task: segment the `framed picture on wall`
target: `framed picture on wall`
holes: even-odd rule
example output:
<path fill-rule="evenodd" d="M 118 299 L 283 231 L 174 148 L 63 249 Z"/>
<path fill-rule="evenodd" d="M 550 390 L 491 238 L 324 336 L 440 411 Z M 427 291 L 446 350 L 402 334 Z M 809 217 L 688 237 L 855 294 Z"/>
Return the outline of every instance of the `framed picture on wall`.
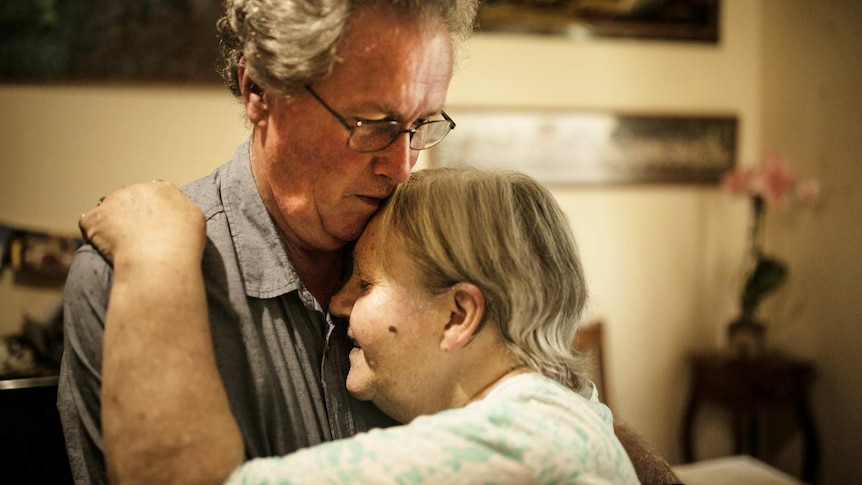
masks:
<path fill-rule="evenodd" d="M 454 107 L 446 111 L 458 124 L 444 141 L 429 151 L 429 166 L 468 165 L 507 168 L 522 171 L 549 185 L 581 185 L 659 183 L 715 184 L 736 163 L 737 117 L 730 115 L 669 115 L 635 114 L 577 110 L 466 108 Z"/>
<path fill-rule="evenodd" d="M 64 282 L 76 251 L 83 243 L 80 238 L 64 234 L 29 230 L 0 224 L 0 257 L 0 272 L 9 268 L 13 273 L 13 281 L 16 285 L 39 286 L 61 286 Z"/>
<path fill-rule="evenodd" d="M 0 82 L 98 82 L 219 83 L 215 68 L 217 55 L 216 21 L 222 13 L 221 2 L 217 0 L 124 1 L 110 0 L 5 0 L 0 5 Z"/>
<path fill-rule="evenodd" d="M 577 39 L 606 38 L 628 38 L 715 43 L 719 40 L 719 12 L 720 0 L 486 0 L 479 6 L 478 19 L 480 32 L 513 32 L 561 35 Z"/>

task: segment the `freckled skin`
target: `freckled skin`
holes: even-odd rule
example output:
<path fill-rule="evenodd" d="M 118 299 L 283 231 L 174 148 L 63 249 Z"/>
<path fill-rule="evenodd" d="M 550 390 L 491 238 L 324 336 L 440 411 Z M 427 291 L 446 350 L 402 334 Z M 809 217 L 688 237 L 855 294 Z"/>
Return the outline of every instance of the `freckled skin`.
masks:
<path fill-rule="evenodd" d="M 354 273 L 343 289 L 333 297 L 333 309 L 342 309 L 350 314 L 350 333 L 357 345 L 350 353 L 351 368 L 347 378 L 347 388 L 357 398 L 372 401 L 385 412 L 401 422 L 407 422 L 417 415 L 433 413 L 449 406 L 444 402 L 449 393 L 445 391 L 447 368 L 443 363 L 441 345 L 442 333 L 450 317 L 444 299 L 430 295 L 422 290 L 416 276 L 417 270 L 405 252 L 390 237 L 384 247 L 386 262 L 385 271 L 377 243 L 378 218 L 373 218 L 368 227 L 359 240 L 354 251 Z"/>

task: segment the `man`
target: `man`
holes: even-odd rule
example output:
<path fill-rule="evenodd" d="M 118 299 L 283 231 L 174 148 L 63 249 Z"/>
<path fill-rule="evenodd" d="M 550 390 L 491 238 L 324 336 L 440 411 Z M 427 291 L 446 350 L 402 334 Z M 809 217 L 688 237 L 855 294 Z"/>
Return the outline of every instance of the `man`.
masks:
<path fill-rule="evenodd" d="M 208 242 L 203 261 L 217 362 L 250 457 L 280 455 L 324 441 L 345 437 L 392 421 L 372 407 L 351 398 L 345 390 L 348 344 L 325 315 L 329 301 L 349 268 L 347 244 L 357 239 L 372 214 L 398 183 L 406 180 L 420 150 L 442 139 L 453 125 L 442 112 L 454 61 L 454 45 L 470 33 L 476 1 L 336 2 L 285 1 L 272 8 L 259 0 L 233 0 L 220 23 L 225 69 L 232 91 L 240 96 L 253 131 L 249 143 L 238 148 L 233 160 L 184 190 L 202 208 L 207 220 Z M 78 483 L 105 482 L 100 403 L 102 337 L 112 270 L 89 246 L 78 255 L 69 276 L 65 295 L 66 345 L 58 404 L 63 421 L 73 473 Z"/>
<path fill-rule="evenodd" d="M 351 398 L 345 388 L 349 342 L 327 314 L 328 303 L 349 268 L 349 244 L 356 240 L 372 215 L 397 184 L 406 180 L 421 150 L 440 142 L 454 125 L 443 110 L 457 46 L 471 33 L 477 0 L 327 1 L 286 0 L 275 6 L 262 0 L 227 0 L 225 17 L 219 22 L 225 76 L 233 93 L 241 100 L 253 132 L 248 143 L 240 146 L 229 163 L 183 189 L 205 214 L 208 239 L 202 262 L 217 365 L 249 457 L 275 456 L 393 422 L 370 405 Z M 69 275 L 65 296 L 66 342 L 58 402 L 74 477 L 79 484 L 106 482 L 100 403 L 102 340 L 112 274 L 109 264 L 87 245 L 78 254 Z M 148 456 L 131 465 L 143 474 L 158 467 Z"/>

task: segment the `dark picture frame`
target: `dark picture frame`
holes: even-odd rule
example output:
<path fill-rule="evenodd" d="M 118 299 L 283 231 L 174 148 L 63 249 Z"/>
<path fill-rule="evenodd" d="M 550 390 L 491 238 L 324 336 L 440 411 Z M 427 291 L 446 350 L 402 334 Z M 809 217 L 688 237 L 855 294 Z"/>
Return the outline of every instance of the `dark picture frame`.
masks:
<path fill-rule="evenodd" d="M 215 84 L 221 82 L 216 70 L 218 46 L 216 23 L 222 12 L 221 0 L 6 0 L 0 3 L 0 83 L 128 83 Z"/>
<path fill-rule="evenodd" d="M 511 32 L 560 35 L 578 39 L 607 38 L 629 38 L 707 43 L 717 43 L 719 39 L 720 0 L 486 0 L 479 6 L 478 19 L 480 32 Z"/>
<path fill-rule="evenodd" d="M 733 115 L 678 115 L 617 113 L 597 111 L 452 107 L 446 110 L 458 125 L 443 142 L 429 151 L 429 166 L 468 165 L 514 169 L 528 174 L 547 185 L 670 184 L 717 184 L 724 173 L 736 165 L 738 118 Z"/>

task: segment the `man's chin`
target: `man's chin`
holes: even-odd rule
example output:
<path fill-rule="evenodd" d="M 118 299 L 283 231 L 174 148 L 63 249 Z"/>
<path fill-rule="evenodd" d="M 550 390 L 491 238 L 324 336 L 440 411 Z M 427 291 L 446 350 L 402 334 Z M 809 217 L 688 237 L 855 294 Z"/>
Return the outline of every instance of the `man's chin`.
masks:
<path fill-rule="evenodd" d="M 349 215 L 345 215 L 342 220 L 346 222 L 338 229 L 337 234 L 338 238 L 345 241 L 350 242 L 357 241 L 371 219 L 375 214 L 377 210 L 376 208 L 373 209 L 356 212 Z"/>

